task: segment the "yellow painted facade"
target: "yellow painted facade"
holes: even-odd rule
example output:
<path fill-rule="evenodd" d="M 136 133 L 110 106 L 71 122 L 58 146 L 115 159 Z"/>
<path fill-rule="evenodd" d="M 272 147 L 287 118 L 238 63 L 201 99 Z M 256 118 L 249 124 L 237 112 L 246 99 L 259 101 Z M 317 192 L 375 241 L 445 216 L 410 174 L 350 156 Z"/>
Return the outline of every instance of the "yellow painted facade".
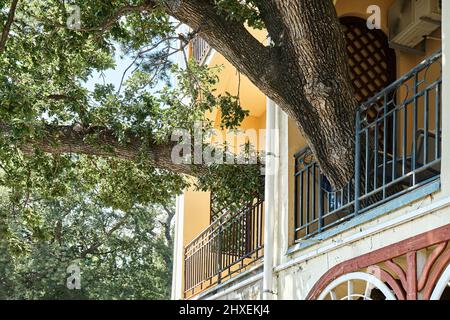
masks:
<path fill-rule="evenodd" d="M 208 63 L 210 67 L 220 66 L 222 69 L 219 75 L 219 82 L 215 89 L 216 94 L 224 94 L 227 92 L 233 95 L 239 95 L 242 107 L 249 112 L 249 116 L 245 118 L 240 127 L 240 130 L 254 129 L 257 133 L 266 127 L 266 98 L 264 94 L 250 82 L 248 78 L 243 75 L 239 75 L 236 69 L 219 53 L 215 52 Z M 183 243 L 186 245 L 205 229 L 210 223 L 210 194 L 207 192 L 201 192 L 191 189 L 184 192 L 184 230 Z M 223 135 L 224 140 L 226 132 L 220 129 L 220 113 L 216 110 L 206 116 L 210 119 L 214 121 L 215 126 Z M 257 134 L 257 143 L 253 143 L 258 150 L 264 150 L 265 144 L 265 134 Z M 263 43 L 266 39 L 266 31 L 254 30 L 253 29 L 252 34 Z M 226 140 L 231 146 L 235 146 L 238 141 L 232 140 Z"/>

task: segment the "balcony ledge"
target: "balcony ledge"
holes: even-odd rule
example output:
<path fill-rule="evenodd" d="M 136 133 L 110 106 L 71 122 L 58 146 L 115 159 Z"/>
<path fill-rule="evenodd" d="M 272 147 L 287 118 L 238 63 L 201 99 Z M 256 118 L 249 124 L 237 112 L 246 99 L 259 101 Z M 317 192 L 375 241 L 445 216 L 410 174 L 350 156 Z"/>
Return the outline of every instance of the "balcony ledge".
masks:
<path fill-rule="evenodd" d="M 237 290 L 242 287 L 249 285 L 262 279 L 263 269 L 263 257 L 259 264 L 254 267 L 239 274 L 232 278 L 227 280 L 220 284 L 211 287 L 202 292 L 195 296 L 189 298 L 188 300 L 208 300 L 214 297 L 214 299 L 221 299 L 216 297 L 225 295 L 229 292 L 233 292 Z"/>
<path fill-rule="evenodd" d="M 417 188 L 382 205 L 376 207 L 355 217 L 350 220 L 308 239 L 298 241 L 295 245 L 293 245 L 287 250 L 286 255 L 291 255 L 312 246 L 319 244 L 324 241 L 343 233 L 348 230 L 373 220 L 403 207 L 440 190 L 441 185 L 439 177 L 433 181 L 421 187 Z"/>

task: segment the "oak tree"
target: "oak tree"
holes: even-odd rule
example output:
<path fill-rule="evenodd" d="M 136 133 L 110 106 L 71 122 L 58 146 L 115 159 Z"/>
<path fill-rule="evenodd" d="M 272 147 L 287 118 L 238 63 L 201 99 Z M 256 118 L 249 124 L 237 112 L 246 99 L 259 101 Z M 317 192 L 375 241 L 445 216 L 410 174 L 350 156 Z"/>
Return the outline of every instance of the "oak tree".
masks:
<path fill-rule="evenodd" d="M 193 119 L 179 119 L 195 108 L 197 118 L 207 108 L 218 106 L 224 101 L 209 95 L 194 106 L 181 106 L 180 96 L 190 95 L 194 99 L 209 90 L 196 70 L 185 76 L 198 83 L 189 82 L 183 93 L 166 90 L 156 95 L 151 89 L 170 70 L 170 58 L 177 50 L 174 44 L 181 40 L 182 48 L 196 35 L 201 36 L 262 91 L 292 117 L 307 140 L 323 171 L 333 185 L 339 188 L 353 176 L 353 145 L 355 100 L 348 75 L 345 52 L 345 42 L 332 0 L 245 0 L 188 0 L 77 1 L 81 19 L 79 28 L 68 29 L 66 23 L 70 16 L 70 2 L 55 1 L 2 1 L 1 21 L 4 26 L 0 43 L 2 112 L 0 126 L 3 135 L 14 136 L 23 151 L 32 153 L 38 150 L 57 154 L 68 152 L 101 156 L 111 156 L 132 160 L 144 157 L 156 167 L 174 172 L 193 174 L 191 166 L 174 164 L 169 157 L 174 143 L 168 139 L 168 128 L 187 123 Z M 134 57 L 133 75 L 123 89 L 117 91 L 109 86 L 98 85 L 93 93 L 87 91 L 80 83 L 93 72 L 111 68 L 114 63 L 112 56 L 117 43 L 125 52 Z M 265 28 L 271 40 L 262 44 L 249 33 L 248 28 Z M 188 25 L 192 31 L 186 34 L 177 33 L 178 22 Z"/>

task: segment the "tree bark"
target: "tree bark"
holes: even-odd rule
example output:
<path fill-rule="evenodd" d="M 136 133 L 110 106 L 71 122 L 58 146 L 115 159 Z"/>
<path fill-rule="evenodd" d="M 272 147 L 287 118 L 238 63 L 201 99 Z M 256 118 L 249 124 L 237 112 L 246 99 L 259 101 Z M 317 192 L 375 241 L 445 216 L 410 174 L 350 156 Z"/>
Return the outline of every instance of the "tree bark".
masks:
<path fill-rule="evenodd" d="M 227 20 L 219 15 L 210 1 L 202 0 L 180 1 L 176 10 L 172 10 L 171 14 L 198 32 L 202 37 L 240 71 L 244 74 L 264 93 L 281 107 L 295 121 L 310 146 L 324 173 L 335 188 L 341 187 L 352 178 L 354 169 L 354 140 L 355 126 L 354 117 L 357 104 L 350 81 L 348 70 L 344 36 L 332 0 L 268 0 L 260 1 L 258 6 L 267 29 L 273 43 L 273 47 L 263 45 L 256 41 L 241 23 Z"/>
<path fill-rule="evenodd" d="M 180 164 L 172 162 L 172 151 L 177 142 L 167 141 L 164 143 L 151 142 L 146 143 L 141 137 L 129 133 L 123 142 L 119 141 L 112 130 L 101 127 L 79 128 L 75 126 L 54 126 L 48 125 L 42 128 L 36 128 L 42 132 L 36 137 L 29 141 L 21 143 L 18 147 L 26 154 L 33 154 L 36 148 L 48 153 L 57 154 L 67 153 L 82 154 L 109 157 L 114 157 L 127 160 L 137 161 L 143 158 L 152 165 L 158 168 L 193 176 L 198 175 L 204 168 L 200 165 Z M 0 135 L 7 135 L 11 130 L 8 125 L 0 123 Z"/>

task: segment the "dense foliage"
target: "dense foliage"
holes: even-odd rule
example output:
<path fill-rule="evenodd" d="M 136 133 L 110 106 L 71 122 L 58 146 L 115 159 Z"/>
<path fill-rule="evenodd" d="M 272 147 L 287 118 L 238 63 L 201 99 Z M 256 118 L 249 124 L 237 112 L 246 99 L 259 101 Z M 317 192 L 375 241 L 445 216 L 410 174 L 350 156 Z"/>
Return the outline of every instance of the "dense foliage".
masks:
<path fill-rule="evenodd" d="M 141 149 L 142 157 L 132 160 L 69 153 L 45 153 L 37 141 L 45 141 L 48 127 L 71 126 L 80 129 L 99 127 L 111 130 L 120 143 L 126 143 L 130 134 L 139 137 L 144 147 L 151 142 L 165 143 L 175 127 L 191 130 L 195 121 L 205 121 L 205 111 L 220 108 L 224 128 L 236 128 L 248 113 L 240 107 L 239 97 L 215 94 L 214 89 L 220 70 L 210 70 L 186 59 L 187 68 L 181 68 L 173 63 L 173 56 L 184 49 L 195 34 L 179 34 L 177 28 L 179 24 L 161 10 L 143 10 L 147 1 L 90 1 L 31 0 L 18 2 L 13 23 L 7 35 L 6 47 L 0 50 L 0 126 L 2 134 L 0 141 L 0 298 L 134 298 L 157 299 L 169 297 L 171 260 L 170 220 L 173 198 L 191 183 L 183 174 L 156 167 L 145 156 L 145 147 Z M 205 190 L 213 187 L 220 201 L 244 199 L 258 182 L 259 166 L 235 166 L 211 166 L 201 171 L 198 187 Z M 92 91 L 88 90 L 86 83 L 94 73 L 100 73 L 115 67 L 117 53 L 128 57 L 133 61 L 118 88 L 108 83 L 97 83 Z M 262 26 L 251 1 L 216 1 L 217 7 L 227 13 L 229 18 L 247 22 L 254 27 Z M 65 286 L 67 265 L 75 260 L 82 269 L 82 290 L 69 291 Z M 66 26 L 74 3 L 80 7 L 80 29 L 71 29 Z M 0 25 L 6 25 L 11 1 L 0 0 Z M 85 136 L 85 140 L 99 138 L 93 134 Z M 210 127 L 206 121 L 204 131 Z"/>
<path fill-rule="evenodd" d="M 65 197 L 49 199 L 46 194 L 30 193 L 26 207 L 17 207 L 7 198 L 7 192 L 3 192 L 0 204 L 3 230 L 2 238 L 7 240 L 0 243 L 0 299 L 166 299 L 170 297 L 172 254 L 172 233 L 170 225 L 174 210 L 170 205 L 134 205 L 125 210 L 107 208 L 102 199 L 86 189 L 81 178 L 68 184 L 69 191 Z M 81 273 L 81 290 L 69 290 L 66 285 L 66 281 L 70 274 L 65 270 L 72 265 L 79 266 Z"/>

